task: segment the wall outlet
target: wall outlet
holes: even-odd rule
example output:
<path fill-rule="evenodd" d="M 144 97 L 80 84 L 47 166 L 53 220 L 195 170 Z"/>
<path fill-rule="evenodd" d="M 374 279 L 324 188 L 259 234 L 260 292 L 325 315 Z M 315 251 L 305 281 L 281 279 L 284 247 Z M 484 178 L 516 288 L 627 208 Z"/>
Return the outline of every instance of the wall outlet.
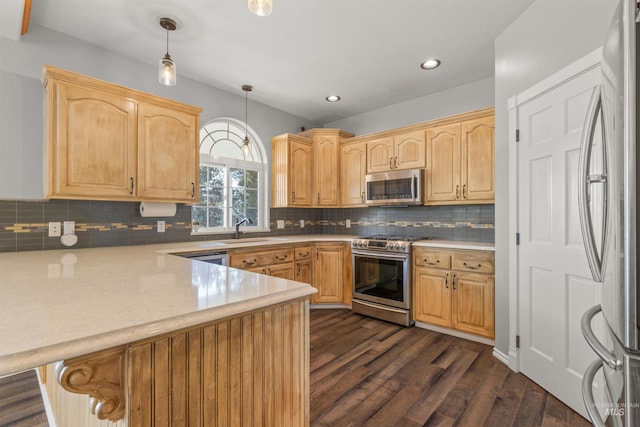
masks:
<path fill-rule="evenodd" d="M 351 221 L 350 219 L 346 219 L 345 224 L 346 228 L 351 228 Z"/>
<path fill-rule="evenodd" d="M 300 228 L 304 228 L 305 227 L 305 223 L 304 219 L 300 219 Z"/>
<path fill-rule="evenodd" d="M 277 228 L 280 229 L 284 229 L 285 227 L 284 220 L 277 220 Z"/>
<path fill-rule="evenodd" d="M 63 234 L 75 234 L 75 221 L 64 221 L 63 226 Z"/>
<path fill-rule="evenodd" d="M 48 233 L 48 237 L 57 237 L 61 236 L 61 222 L 49 222 L 48 225 L 49 229 Z"/>
<path fill-rule="evenodd" d="M 157 232 L 161 233 L 165 232 L 165 222 L 164 220 L 160 220 L 158 221 L 157 222 Z"/>

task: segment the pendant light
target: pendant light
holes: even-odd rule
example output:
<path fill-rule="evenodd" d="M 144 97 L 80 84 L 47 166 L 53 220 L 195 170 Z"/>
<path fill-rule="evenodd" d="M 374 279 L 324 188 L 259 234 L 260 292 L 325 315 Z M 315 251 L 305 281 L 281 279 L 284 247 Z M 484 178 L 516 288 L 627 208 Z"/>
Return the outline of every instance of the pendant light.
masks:
<path fill-rule="evenodd" d="M 169 18 L 164 17 L 159 20 L 159 25 L 167 31 L 167 50 L 165 56 L 159 60 L 159 82 L 168 86 L 176 86 L 176 65 L 169 55 L 169 31 L 175 31 L 177 27 L 175 21 Z"/>
<path fill-rule="evenodd" d="M 251 92 L 253 88 L 251 85 L 243 85 L 241 90 L 245 91 L 245 136 L 243 142 L 242 149 L 242 153 L 245 160 L 250 156 L 251 152 L 250 142 L 248 138 L 248 92 Z"/>
<path fill-rule="evenodd" d="M 248 0 L 248 9 L 254 14 L 258 16 L 267 16 L 271 14 L 272 10 L 272 0 Z"/>

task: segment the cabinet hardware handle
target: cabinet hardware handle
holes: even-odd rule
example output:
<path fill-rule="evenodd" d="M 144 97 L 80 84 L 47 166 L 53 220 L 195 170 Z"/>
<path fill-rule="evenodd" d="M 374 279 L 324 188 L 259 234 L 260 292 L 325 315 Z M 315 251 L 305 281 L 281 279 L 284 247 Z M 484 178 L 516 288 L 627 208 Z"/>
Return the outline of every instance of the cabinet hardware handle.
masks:
<path fill-rule="evenodd" d="M 275 259 L 280 261 L 281 260 L 285 260 L 289 257 L 288 256 L 286 253 L 285 255 L 281 257 L 277 255 L 274 256 Z"/>
<path fill-rule="evenodd" d="M 398 159 L 397 155 L 394 159 L 394 168 L 395 170 L 398 166 Z"/>
<path fill-rule="evenodd" d="M 469 265 L 468 266 L 466 262 L 463 262 L 463 266 L 467 268 L 468 269 L 476 270 L 482 267 L 482 265 L 480 263 L 476 266 Z"/>
<path fill-rule="evenodd" d="M 452 276 L 452 289 L 455 290 L 456 290 L 455 284 L 456 276 L 454 273 Z"/>
<path fill-rule="evenodd" d="M 192 186 L 192 190 L 191 197 L 192 199 L 195 195 L 195 185 L 193 181 L 191 184 Z"/>
<path fill-rule="evenodd" d="M 463 184 L 463 189 L 462 194 L 464 199 L 465 198 L 466 200 L 467 196 L 467 193 L 466 186 L 467 188 L 466 183 L 464 186 Z"/>
<path fill-rule="evenodd" d="M 134 190 L 134 178 L 132 177 L 130 177 L 130 181 L 131 187 L 130 194 L 133 194 Z"/>
<path fill-rule="evenodd" d="M 252 265 L 256 263 L 257 261 L 258 260 L 254 258 L 253 260 L 248 260 L 244 259 L 242 262 L 244 263 L 242 264 Z"/>
<path fill-rule="evenodd" d="M 449 289 L 448 288 L 448 278 L 449 274 L 447 273 L 445 276 L 445 288 Z"/>
<path fill-rule="evenodd" d="M 319 260 L 319 249 L 316 249 L 316 260 Z"/>
<path fill-rule="evenodd" d="M 310 252 L 307 251 L 307 252 L 303 254 L 304 253 L 299 252 L 298 255 L 301 256 L 306 257 L 310 255 Z"/>
<path fill-rule="evenodd" d="M 272 274 L 271 269 L 268 267 L 263 270 L 265 270 L 265 274 L 270 275 Z"/>
<path fill-rule="evenodd" d="M 460 187 L 458 184 L 456 187 L 456 199 L 459 199 L 460 197 Z"/>
<path fill-rule="evenodd" d="M 365 200 L 365 192 L 362 192 L 361 195 L 361 200 L 364 204 Z"/>
<path fill-rule="evenodd" d="M 424 261 L 426 264 L 431 265 L 436 265 L 440 263 L 440 260 L 436 260 L 435 262 L 430 261 L 426 258 L 425 257 Z"/>
<path fill-rule="evenodd" d="M 320 201 L 320 194 L 318 191 L 317 196 L 317 202 L 319 205 Z"/>
<path fill-rule="evenodd" d="M 389 169 L 393 169 L 393 157 L 390 157 L 389 162 Z"/>
<path fill-rule="evenodd" d="M 301 272 L 301 265 L 302 264 L 298 263 L 296 264 L 297 268 L 296 276 L 300 276 Z"/>

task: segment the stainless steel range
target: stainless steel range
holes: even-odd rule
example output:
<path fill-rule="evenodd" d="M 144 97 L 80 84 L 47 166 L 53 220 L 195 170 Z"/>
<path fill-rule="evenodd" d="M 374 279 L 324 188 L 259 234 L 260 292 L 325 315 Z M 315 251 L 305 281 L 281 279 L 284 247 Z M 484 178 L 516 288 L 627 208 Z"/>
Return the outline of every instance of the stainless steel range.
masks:
<path fill-rule="evenodd" d="M 396 236 L 370 236 L 352 240 L 353 290 L 352 310 L 357 313 L 408 326 L 413 324 L 411 312 L 411 241 L 427 239 L 426 237 Z"/>

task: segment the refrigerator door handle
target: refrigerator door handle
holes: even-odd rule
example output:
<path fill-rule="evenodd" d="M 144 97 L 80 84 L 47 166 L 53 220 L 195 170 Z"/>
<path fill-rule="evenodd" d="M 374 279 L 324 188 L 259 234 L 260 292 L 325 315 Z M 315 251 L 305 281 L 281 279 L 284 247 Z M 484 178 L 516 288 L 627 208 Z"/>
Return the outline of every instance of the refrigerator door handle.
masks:
<path fill-rule="evenodd" d="M 598 339 L 595 335 L 591 326 L 591 321 L 596 314 L 600 313 L 602 309 L 600 305 L 596 305 L 585 312 L 581 319 L 581 330 L 584 337 L 587 342 L 601 360 L 603 362 L 612 369 L 618 371 L 622 369 L 623 361 L 616 359 L 615 355 L 606 348 Z"/>
<path fill-rule="evenodd" d="M 601 85 L 594 87 L 591 97 L 583 130 L 578 165 L 578 204 L 581 228 L 588 262 L 594 282 L 603 282 L 603 270 L 604 250 L 608 232 L 608 197 L 606 145 L 604 126 L 602 130 L 603 156 L 603 173 L 590 175 L 589 170 L 597 119 L 602 110 Z M 594 233 L 593 220 L 590 209 L 591 199 L 590 185 L 599 184 L 603 185 L 603 216 L 602 221 L 603 233 L 599 252 Z"/>
<path fill-rule="evenodd" d="M 595 359 L 588 367 L 583 377 L 582 384 L 582 392 L 583 398 L 587 412 L 592 422 L 594 427 L 605 427 L 606 425 L 602 419 L 596 405 L 593 393 L 593 381 L 598 370 L 602 369 L 603 365 L 600 359 Z"/>

